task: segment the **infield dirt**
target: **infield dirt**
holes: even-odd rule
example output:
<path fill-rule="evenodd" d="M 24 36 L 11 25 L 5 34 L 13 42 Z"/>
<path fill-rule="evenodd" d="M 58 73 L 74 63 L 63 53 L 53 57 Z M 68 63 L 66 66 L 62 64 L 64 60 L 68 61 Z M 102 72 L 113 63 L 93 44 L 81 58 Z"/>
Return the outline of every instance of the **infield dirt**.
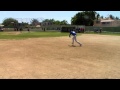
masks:
<path fill-rule="evenodd" d="M 3 79 L 31 79 L 82 79 L 105 79 L 116 78 L 120 78 L 120 36 L 101 35 L 83 34 L 82 35 L 77 37 L 77 40 L 81 42 L 84 45 L 81 47 L 76 43 L 75 42 L 76 47 L 72 47 L 71 44 L 72 41 L 71 38 L 64 36 L 65 37 L 60 37 L 40 38 L 33 38 L 22 40 L 0 40 L 0 78 Z"/>

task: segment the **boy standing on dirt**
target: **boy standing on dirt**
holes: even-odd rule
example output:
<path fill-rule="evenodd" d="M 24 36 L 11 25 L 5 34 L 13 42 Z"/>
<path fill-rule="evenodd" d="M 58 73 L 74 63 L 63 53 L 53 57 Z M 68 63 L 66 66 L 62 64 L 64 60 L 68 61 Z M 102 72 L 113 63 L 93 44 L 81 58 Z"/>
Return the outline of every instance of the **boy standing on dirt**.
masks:
<path fill-rule="evenodd" d="M 72 46 L 74 46 L 74 41 L 75 41 L 81 46 L 83 45 L 81 43 L 77 41 L 76 36 L 77 35 L 75 31 L 76 30 L 71 30 L 73 31 L 70 31 L 69 37 L 71 37 L 71 34 L 73 36 L 72 41 Z"/>

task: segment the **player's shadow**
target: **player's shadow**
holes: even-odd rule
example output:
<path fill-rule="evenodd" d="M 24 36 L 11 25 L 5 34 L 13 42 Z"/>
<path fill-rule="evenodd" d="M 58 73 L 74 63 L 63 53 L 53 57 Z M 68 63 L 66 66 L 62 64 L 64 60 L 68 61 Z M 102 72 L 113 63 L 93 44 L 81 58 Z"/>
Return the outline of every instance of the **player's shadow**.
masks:
<path fill-rule="evenodd" d="M 67 46 L 72 47 L 79 47 L 81 46 L 69 45 Z"/>

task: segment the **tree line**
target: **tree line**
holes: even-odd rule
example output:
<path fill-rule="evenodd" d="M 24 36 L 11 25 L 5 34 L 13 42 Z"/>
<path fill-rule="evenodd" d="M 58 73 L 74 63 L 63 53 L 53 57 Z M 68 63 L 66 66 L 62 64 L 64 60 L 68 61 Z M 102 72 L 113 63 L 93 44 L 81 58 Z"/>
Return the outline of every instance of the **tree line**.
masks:
<path fill-rule="evenodd" d="M 69 23 L 65 20 L 60 21 L 58 20 L 50 19 L 46 19 L 41 22 L 40 23 L 38 19 L 32 19 L 30 23 L 31 24 L 24 22 L 20 23 L 24 26 L 32 26 L 41 25 L 41 23 L 47 22 L 51 23 L 55 25 L 67 25 Z M 6 18 L 5 21 L 4 19 L 2 24 L 7 27 L 14 27 L 14 26 L 19 24 L 20 22 L 17 20 L 13 18 Z"/>
<path fill-rule="evenodd" d="M 105 19 L 103 18 L 108 18 L 106 17 L 100 16 L 100 14 L 95 11 L 84 11 L 76 13 L 72 18 L 71 16 L 71 25 L 82 25 L 89 26 L 93 26 L 94 20 L 98 20 L 100 18 Z M 66 20 L 58 21 L 60 20 L 50 19 L 46 19 L 41 22 L 40 23 L 38 19 L 34 19 L 32 20 L 31 20 L 30 24 L 25 22 L 23 22 L 21 23 L 25 26 L 31 26 L 40 25 L 40 24 L 45 22 L 49 22 L 55 25 L 68 25 L 68 22 Z M 10 27 L 14 27 L 12 26 L 19 23 L 19 21 L 13 18 L 6 18 L 5 21 L 4 19 L 2 24 L 5 26 Z M 112 19 L 120 20 L 119 17 L 116 17 L 110 14 L 108 17 Z"/>

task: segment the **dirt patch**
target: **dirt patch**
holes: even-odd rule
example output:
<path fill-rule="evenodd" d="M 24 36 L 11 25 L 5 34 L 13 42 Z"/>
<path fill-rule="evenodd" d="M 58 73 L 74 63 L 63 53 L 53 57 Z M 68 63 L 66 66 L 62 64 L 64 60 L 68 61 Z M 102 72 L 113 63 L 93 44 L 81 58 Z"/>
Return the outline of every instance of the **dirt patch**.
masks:
<path fill-rule="evenodd" d="M 66 78 L 75 79 L 81 79 L 93 78 L 91 79 L 98 78 L 120 78 L 120 36 L 94 35 L 90 35 L 84 34 L 82 35 L 77 37 L 78 41 L 79 41 L 84 44 L 81 48 L 76 42 L 76 47 L 71 47 L 71 38 L 67 37 L 41 38 L 37 38 L 22 40 L 0 40 L 0 78 L 20 78 L 18 79 L 27 78 L 33 78 L 44 79 L 42 78 L 49 79 L 62 79 Z"/>

